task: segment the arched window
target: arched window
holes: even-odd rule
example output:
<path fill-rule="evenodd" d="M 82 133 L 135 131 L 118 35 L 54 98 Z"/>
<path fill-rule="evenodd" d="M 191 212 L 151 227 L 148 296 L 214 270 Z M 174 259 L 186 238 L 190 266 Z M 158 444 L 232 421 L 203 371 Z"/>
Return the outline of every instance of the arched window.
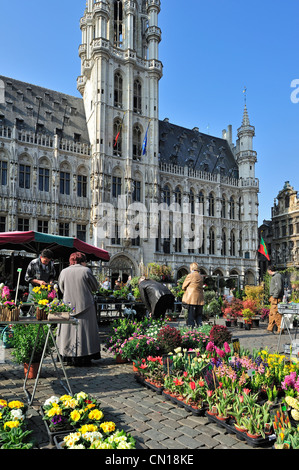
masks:
<path fill-rule="evenodd" d="M 202 231 L 202 243 L 200 247 L 199 248 L 199 254 L 204 254 L 205 252 L 205 233 L 203 228 Z"/>
<path fill-rule="evenodd" d="M 222 256 L 226 256 L 227 252 L 227 246 L 226 233 L 224 229 L 222 231 L 222 241 L 221 254 Z"/>
<path fill-rule="evenodd" d="M 205 205 L 204 195 L 202 191 L 200 191 L 198 197 L 198 201 L 200 205 L 200 214 L 204 215 L 205 211 L 204 209 Z"/>
<path fill-rule="evenodd" d="M 195 211 L 195 196 L 193 191 L 191 188 L 189 196 L 190 211 L 193 215 Z"/>
<path fill-rule="evenodd" d="M 242 200 L 240 196 L 238 206 L 238 219 L 241 220 L 241 214 Z"/>
<path fill-rule="evenodd" d="M 1 158 L 0 163 L 0 185 L 5 186 L 7 185 L 8 177 L 8 162 L 5 160 Z"/>
<path fill-rule="evenodd" d="M 141 97 L 142 91 L 142 87 L 140 82 L 138 79 L 134 81 L 133 108 L 133 112 L 141 114 L 142 112 L 142 95 Z"/>
<path fill-rule="evenodd" d="M 163 202 L 167 204 L 168 205 L 170 205 L 171 201 L 171 191 L 168 185 L 165 185 L 163 189 Z"/>
<path fill-rule="evenodd" d="M 242 238 L 243 238 L 242 230 L 241 229 L 239 236 L 239 256 L 242 257 L 243 255 L 243 242 Z"/>
<path fill-rule="evenodd" d="M 113 130 L 114 140 L 113 151 L 113 155 L 115 155 L 120 156 L 122 152 L 122 144 L 121 125 L 121 121 L 118 117 L 114 122 Z"/>
<path fill-rule="evenodd" d="M 182 197 L 181 191 L 179 187 L 176 187 L 174 194 L 175 198 L 175 203 L 179 204 L 181 207 Z"/>
<path fill-rule="evenodd" d="M 118 72 L 116 72 L 114 78 L 114 106 L 120 108 L 122 108 L 123 104 L 123 80 L 121 74 Z"/>
<path fill-rule="evenodd" d="M 77 179 L 77 196 L 80 197 L 87 197 L 87 171 L 85 167 L 81 166 L 78 170 Z"/>
<path fill-rule="evenodd" d="M 210 255 L 214 255 L 215 253 L 215 233 L 213 228 L 210 228 L 209 233 L 209 253 Z"/>
<path fill-rule="evenodd" d="M 230 238 L 230 256 L 235 256 L 236 251 L 235 248 L 235 235 L 233 231 L 231 231 Z"/>
<path fill-rule="evenodd" d="M 122 1 L 120 0 L 115 0 L 114 3 L 114 46 L 117 47 L 122 47 L 123 41 L 123 8 Z"/>
<path fill-rule="evenodd" d="M 141 155 L 141 130 L 139 126 L 140 125 L 135 125 L 133 129 L 133 159 L 135 160 L 139 160 Z"/>
<path fill-rule="evenodd" d="M 209 200 L 208 198 L 209 204 L 208 208 L 209 214 L 207 215 L 211 216 L 214 216 L 214 197 L 212 193 L 209 194 Z"/>
<path fill-rule="evenodd" d="M 221 218 L 226 218 L 226 196 L 224 195 L 222 196 L 221 205 Z"/>
<path fill-rule="evenodd" d="M 27 156 L 23 156 L 20 160 L 19 165 L 19 187 L 25 189 L 30 189 L 31 187 L 31 163 L 28 157 Z"/>
<path fill-rule="evenodd" d="M 230 201 L 230 219 L 235 219 L 235 202 L 233 196 L 231 196 Z"/>
<path fill-rule="evenodd" d="M 69 165 L 67 163 L 63 163 L 60 167 L 60 194 L 69 195 L 70 195 L 70 188 L 71 174 Z"/>
<path fill-rule="evenodd" d="M 49 192 L 50 171 L 49 167 L 49 163 L 47 159 L 45 158 L 44 158 L 40 161 L 39 165 L 38 174 L 38 185 L 39 191 Z"/>

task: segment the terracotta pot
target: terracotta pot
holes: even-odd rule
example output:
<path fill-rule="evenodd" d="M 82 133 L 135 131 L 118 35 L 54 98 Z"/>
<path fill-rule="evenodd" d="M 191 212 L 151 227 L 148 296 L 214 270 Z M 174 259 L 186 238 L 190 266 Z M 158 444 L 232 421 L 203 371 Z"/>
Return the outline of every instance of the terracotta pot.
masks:
<path fill-rule="evenodd" d="M 234 424 L 236 430 L 240 432 L 246 432 L 246 428 L 240 427 L 236 424 Z"/>
<path fill-rule="evenodd" d="M 246 433 L 249 438 L 256 439 L 261 437 L 261 434 L 254 434 L 254 435 L 250 433 L 247 431 Z"/>
<path fill-rule="evenodd" d="M 40 363 L 32 363 L 29 370 L 28 377 L 26 378 L 31 379 L 35 379 L 37 376 L 37 374 Z M 25 363 L 24 364 L 24 372 L 25 378 L 27 373 L 29 364 Z"/>
<path fill-rule="evenodd" d="M 228 420 L 228 416 L 221 416 L 217 415 L 216 417 L 219 421 L 226 422 Z"/>
<path fill-rule="evenodd" d="M 116 356 L 116 363 L 120 364 L 125 363 L 126 363 L 129 361 L 125 358 L 121 358 L 123 357 L 119 354 Z"/>

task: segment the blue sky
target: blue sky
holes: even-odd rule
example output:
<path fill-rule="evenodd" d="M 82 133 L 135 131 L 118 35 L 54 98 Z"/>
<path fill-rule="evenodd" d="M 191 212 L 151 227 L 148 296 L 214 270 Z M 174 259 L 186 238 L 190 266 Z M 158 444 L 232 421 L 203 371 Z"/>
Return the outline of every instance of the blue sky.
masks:
<path fill-rule="evenodd" d="M 255 126 L 254 150 L 258 153 L 256 176 L 260 180 L 259 209 L 259 223 L 270 218 L 274 199 L 287 180 L 299 192 L 298 164 L 299 146 L 299 103 L 291 102 L 291 92 L 297 99 L 296 88 L 291 87 L 292 80 L 299 79 L 298 57 L 299 5 L 298 0 L 189 0 L 161 0 L 162 6 L 158 24 L 162 30 L 162 41 L 160 45 L 160 59 L 163 63 L 163 77 L 160 83 L 160 119 L 167 117 L 175 124 L 189 128 L 199 127 L 199 131 L 220 137 L 228 124 L 232 124 L 234 141 L 242 120 L 244 101 L 243 88 L 247 87 L 247 106 L 251 124 Z M 76 79 L 80 72 L 80 61 L 78 55 L 78 47 L 81 42 L 79 23 L 85 9 L 85 0 L 53 0 L 49 2 L 37 0 L 15 0 L 11 2 L 0 0 L 1 41 L 0 46 L 0 74 L 58 91 L 77 96 Z"/>

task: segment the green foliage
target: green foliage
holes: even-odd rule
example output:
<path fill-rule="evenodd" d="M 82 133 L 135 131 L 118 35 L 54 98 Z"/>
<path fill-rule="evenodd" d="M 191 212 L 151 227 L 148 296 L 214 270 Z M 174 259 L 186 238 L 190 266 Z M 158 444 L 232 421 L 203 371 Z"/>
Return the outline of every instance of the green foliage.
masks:
<path fill-rule="evenodd" d="M 23 325 L 15 324 L 13 327 L 14 336 L 13 334 L 12 344 L 13 348 L 12 353 L 11 353 L 17 363 L 21 364 L 25 363 L 29 363 L 36 339 L 38 331 L 39 325 L 37 324 L 29 324 Z M 33 359 L 33 362 L 39 362 L 41 358 L 43 349 L 45 344 L 45 335 L 41 331 L 37 341 L 35 352 Z M 52 342 L 50 337 L 46 354 L 50 352 L 50 347 L 53 346 Z"/>
<path fill-rule="evenodd" d="M 217 347 L 221 347 L 223 346 L 225 342 L 230 343 L 232 338 L 231 334 L 225 326 L 215 325 L 211 328 L 210 335 L 210 339 Z"/>
<path fill-rule="evenodd" d="M 181 346 L 182 340 L 180 331 L 174 327 L 169 327 L 171 326 L 167 325 L 163 327 L 162 327 L 159 332 L 157 336 L 157 342 L 163 354 L 168 354 L 168 353 L 173 351 L 177 347 Z"/>

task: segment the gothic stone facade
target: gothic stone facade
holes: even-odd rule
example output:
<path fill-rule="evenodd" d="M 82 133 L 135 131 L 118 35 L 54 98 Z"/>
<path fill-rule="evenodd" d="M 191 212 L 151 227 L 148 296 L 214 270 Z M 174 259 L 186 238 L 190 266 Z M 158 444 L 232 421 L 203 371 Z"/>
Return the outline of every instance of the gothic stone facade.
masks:
<path fill-rule="evenodd" d="M 258 277 L 257 256 L 258 181 L 255 177 L 256 153 L 253 149 L 254 127 L 250 124 L 246 105 L 235 145 L 232 141 L 232 130 L 230 125 L 220 138 L 200 133 L 198 128 L 188 129 L 170 123 L 168 119 L 159 120 L 159 83 L 163 69 L 157 52 L 162 33 L 157 25 L 161 0 L 115 0 L 95 2 L 88 0 L 80 25 L 82 33 L 82 43 L 79 47 L 82 71 L 76 82 L 83 99 L 45 89 L 0 76 L 0 126 L 1 196 L 0 219 L 2 231 L 32 229 L 57 234 L 79 237 L 108 250 L 111 255 L 110 272 L 137 275 L 151 262 L 170 265 L 176 276 L 187 272 L 190 262 L 197 261 L 204 273 L 223 276 L 238 275 L 250 283 L 255 283 Z M 192 230 L 200 225 L 200 242 L 192 248 L 185 243 L 183 211 L 184 203 L 188 209 L 188 221 Z M 134 203 L 145 209 L 142 219 L 133 217 L 134 237 L 126 225 Z M 152 218 L 152 207 L 176 206 L 169 213 L 166 233 L 161 211 Z M 174 212 L 181 214 L 182 219 L 174 219 Z M 110 213 L 115 224 L 109 224 Z"/>

